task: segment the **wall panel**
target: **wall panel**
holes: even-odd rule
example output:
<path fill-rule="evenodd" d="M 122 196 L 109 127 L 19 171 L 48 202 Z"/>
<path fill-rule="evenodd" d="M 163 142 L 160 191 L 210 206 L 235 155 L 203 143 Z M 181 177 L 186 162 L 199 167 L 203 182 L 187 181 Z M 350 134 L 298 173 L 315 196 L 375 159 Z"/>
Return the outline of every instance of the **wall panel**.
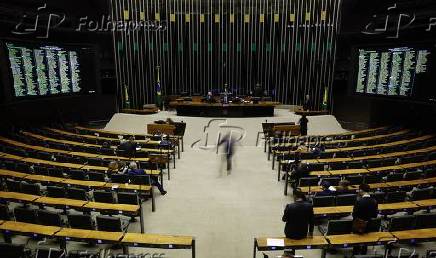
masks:
<path fill-rule="evenodd" d="M 327 104 L 323 102 L 326 89 L 329 97 L 334 72 L 336 41 L 339 25 L 341 0 L 163 0 L 109 0 L 111 5 L 112 20 L 118 24 L 147 24 L 134 30 L 116 28 L 113 33 L 117 75 L 118 93 L 123 107 L 127 101 L 132 108 L 138 108 L 147 103 L 154 103 L 156 95 L 157 75 L 157 66 L 160 72 L 160 83 L 163 95 L 176 95 L 182 92 L 205 94 L 212 89 L 223 90 L 225 83 L 238 95 L 248 95 L 258 82 L 277 101 L 287 104 L 301 105 L 305 94 L 310 94 L 312 101 L 312 108 L 318 109 Z"/>

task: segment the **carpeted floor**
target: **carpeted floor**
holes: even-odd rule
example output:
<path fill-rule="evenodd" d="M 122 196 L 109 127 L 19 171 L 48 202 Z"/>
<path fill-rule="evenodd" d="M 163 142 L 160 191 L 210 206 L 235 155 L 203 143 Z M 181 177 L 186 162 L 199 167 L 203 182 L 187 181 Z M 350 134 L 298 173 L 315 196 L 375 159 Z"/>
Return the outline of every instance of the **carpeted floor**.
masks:
<path fill-rule="evenodd" d="M 226 173 L 221 150 L 217 156 L 214 148 L 200 148 L 204 145 L 205 135 L 202 128 L 209 123 L 210 118 L 176 117 L 173 113 L 164 112 L 151 116 L 143 116 L 123 114 L 116 114 L 104 129 L 139 133 L 143 133 L 147 123 L 156 120 L 170 117 L 177 121 L 184 120 L 187 124 L 185 143 L 185 151 L 177 162 L 177 168 L 172 171 L 171 180 L 165 182 L 168 194 L 162 197 L 157 196 L 157 210 L 154 214 L 146 210 L 146 232 L 155 233 L 191 235 L 196 236 L 198 257 L 219 258 L 232 258 L 251 257 L 253 250 L 253 237 L 258 236 L 282 236 L 284 224 L 281 219 L 285 204 L 292 201 L 291 196 L 283 196 L 283 182 L 277 182 L 276 172 L 271 169 L 271 163 L 267 161 L 261 142 L 256 146 L 257 132 L 261 130 L 261 123 L 267 119 L 271 121 L 298 121 L 299 117 L 285 110 L 278 110 L 275 118 L 234 118 L 219 122 L 231 126 L 241 127 L 236 129 L 232 127 L 236 134 L 242 131 L 245 136 L 236 148 L 234 159 L 234 166 L 230 176 Z M 309 128 L 309 134 L 339 133 L 344 131 L 332 116 L 310 117 Z M 214 129 L 208 129 L 209 136 L 208 145 L 213 145 L 216 140 L 216 135 L 220 128 L 216 124 Z M 174 251 L 174 257 L 189 257 L 190 253 L 183 251 Z M 202 143 L 191 148 L 191 143 L 200 138 Z M 318 257 L 318 251 L 309 251 L 313 256 L 305 257 Z"/>

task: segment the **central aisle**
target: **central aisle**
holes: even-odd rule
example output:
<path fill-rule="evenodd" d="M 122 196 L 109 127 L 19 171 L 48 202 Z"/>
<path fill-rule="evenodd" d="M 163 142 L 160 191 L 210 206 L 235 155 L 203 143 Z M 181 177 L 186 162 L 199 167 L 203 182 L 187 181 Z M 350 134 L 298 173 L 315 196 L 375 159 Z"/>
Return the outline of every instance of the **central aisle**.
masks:
<path fill-rule="evenodd" d="M 225 170 L 219 170 L 222 163 L 222 157 L 213 151 L 185 148 L 182 159 L 178 161 L 177 168 L 171 176 L 171 181 L 165 181 L 168 192 L 166 196 L 162 197 L 157 194 L 157 211 L 153 213 L 146 212 L 146 231 L 153 233 L 167 233 L 187 235 L 194 235 L 197 239 L 197 257 L 220 258 L 224 257 L 233 258 L 249 257 L 252 253 L 253 237 L 267 234 L 281 236 L 283 228 L 281 218 L 283 206 L 290 198 L 282 195 L 282 183 L 277 182 L 273 171 L 266 160 L 266 156 L 261 147 L 240 147 L 236 151 L 232 173 L 228 176 Z M 176 257 L 189 257 L 189 252 L 177 251 Z"/>
<path fill-rule="evenodd" d="M 256 147 L 257 134 L 261 129 L 261 123 L 265 121 L 298 121 L 299 117 L 286 110 L 276 110 L 276 116 L 272 118 L 240 118 L 226 119 L 226 125 L 233 125 L 234 130 L 243 129 L 246 135 L 235 152 L 233 169 L 230 175 L 226 173 L 221 154 L 217 155 L 215 150 L 204 150 L 190 144 L 199 139 L 203 145 L 206 138 L 203 129 L 211 119 L 194 117 L 179 117 L 170 111 L 148 116 L 125 114 L 116 114 L 106 126 L 106 130 L 144 133 L 147 124 L 157 120 L 170 117 L 176 121 L 185 121 L 187 125 L 185 136 L 185 150 L 177 161 L 177 168 L 171 170 L 171 182 L 165 177 L 165 187 L 168 192 L 167 196 L 162 196 L 156 191 L 156 212 L 152 214 L 149 201 L 144 204 L 145 224 L 146 233 L 154 233 L 195 236 L 197 240 L 197 258 L 239 258 L 252 257 L 254 237 L 269 236 L 283 236 L 284 224 L 281 219 L 285 204 L 292 201 L 292 196 L 283 196 L 283 181 L 277 182 L 276 171 L 271 169 L 271 162 L 268 162 L 261 143 Z M 333 116 L 310 117 L 309 126 L 309 134 L 341 133 L 345 131 Z M 191 252 L 187 250 L 148 250 L 132 248 L 131 253 L 164 253 L 171 258 L 179 258 L 191 257 Z M 219 129 L 219 123 L 212 123 L 208 130 L 208 143 L 213 145 L 216 140 Z M 139 223 L 135 223 L 130 226 L 130 231 L 139 231 Z M 317 251 L 309 251 L 310 255 L 305 257 L 319 257 Z"/>

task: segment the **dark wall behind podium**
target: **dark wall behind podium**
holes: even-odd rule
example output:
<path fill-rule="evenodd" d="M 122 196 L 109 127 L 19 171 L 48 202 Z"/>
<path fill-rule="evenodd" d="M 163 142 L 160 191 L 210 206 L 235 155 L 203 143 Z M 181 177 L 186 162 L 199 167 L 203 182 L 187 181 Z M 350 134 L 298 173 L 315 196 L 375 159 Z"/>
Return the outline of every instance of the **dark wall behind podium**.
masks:
<path fill-rule="evenodd" d="M 2 126 L 19 125 L 33 125 L 57 122 L 61 123 L 68 122 L 80 122 L 102 120 L 108 120 L 116 111 L 115 95 L 90 95 L 88 96 L 65 97 L 53 98 L 49 98 L 31 101 L 24 101 L 0 106 L 0 114 Z"/>

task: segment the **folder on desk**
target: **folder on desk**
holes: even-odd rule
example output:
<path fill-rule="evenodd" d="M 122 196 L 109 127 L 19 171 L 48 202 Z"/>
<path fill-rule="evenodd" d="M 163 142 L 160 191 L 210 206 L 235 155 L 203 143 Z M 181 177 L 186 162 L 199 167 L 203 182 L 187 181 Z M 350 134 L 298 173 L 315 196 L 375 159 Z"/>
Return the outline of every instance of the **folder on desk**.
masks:
<path fill-rule="evenodd" d="M 267 238 L 267 246 L 282 247 L 284 247 L 285 246 L 284 241 L 284 239 Z"/>

